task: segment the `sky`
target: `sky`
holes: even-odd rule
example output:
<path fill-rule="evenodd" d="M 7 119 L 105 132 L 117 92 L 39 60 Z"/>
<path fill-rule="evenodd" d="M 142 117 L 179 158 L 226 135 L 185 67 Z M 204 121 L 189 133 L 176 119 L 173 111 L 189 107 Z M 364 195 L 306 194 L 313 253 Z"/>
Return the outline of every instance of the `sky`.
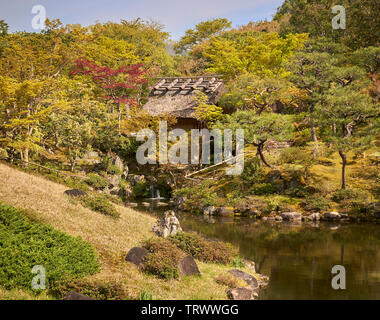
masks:
<path fill-rule="evenodd" d="M 37 31 L 32 28 L 32 19 L 37 15 L 32 13 L 32 8 L 37 5 L 43 6 L 46 10 L 46 16 L 51 19 L 59 18 L 64 24 L 71 24 L 78 23 L 85 26 L 98 22 L 105 22 L 109 21 L 118 22 L 122 19 L 129 20 L 138 18 L 151 19 L 164 25 L 165 31 L 169 32 L 174 40 L 178 40 L 188 28 L 192 28 L 199 22 L 215 18 L 226 18 L 233 22 L 233 27 L 244 25 L 251 21 L 257 21 L 272 18 L 276 10 L 284 0 L 160 0 L 43 0 L 0 0 L 0 20 L 5 20 L 9 26 L 10 31 Z"/>

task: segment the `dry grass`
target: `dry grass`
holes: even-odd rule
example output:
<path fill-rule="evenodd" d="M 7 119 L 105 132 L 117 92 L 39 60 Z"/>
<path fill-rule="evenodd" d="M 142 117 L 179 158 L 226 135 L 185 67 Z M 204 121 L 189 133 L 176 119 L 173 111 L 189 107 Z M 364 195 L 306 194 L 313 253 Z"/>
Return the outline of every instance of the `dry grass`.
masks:
<path fill-rule="evenodd" d="M 136 298 L 141 291 L 147 291 L 152 293 L 154 299 L 199 299 L 203 300 L 216 299 L 226 299 L 226 287 L 214 281 L 221 273 L 225 272 L 232 267 L 199 263 L 199 267 L 203 277 L 191 277 L 180 280 L 164 281 L 142 273 L 134 266 L 124 261 L 126 254 L 131 248 L 152 237 L 151 228 L 155 221 L 155 218 L 124 207 L 116 207 L 122 216 L 117 220 L 107 217 L 76 204 L 62 193 L 68 188 L 34 175 L 28 174 L 0 163 L 0 201 L 21 209 L 25 209 L 32 218 L 42 223 L 49 224 L 55 228 L 74 236 L 80 236 L 86 241 L 92 244 L 98 253 L 102 268 L 98 274 L 91 276 L 89 280 L 97 279 L 105 282 L 115 280 L 125 286 L 131 296 Z M 25 293 L 20 293 L 20 298 L 31 298 Z M 0 298 L 8 296 L 5 292 L 0 290 Z"/>

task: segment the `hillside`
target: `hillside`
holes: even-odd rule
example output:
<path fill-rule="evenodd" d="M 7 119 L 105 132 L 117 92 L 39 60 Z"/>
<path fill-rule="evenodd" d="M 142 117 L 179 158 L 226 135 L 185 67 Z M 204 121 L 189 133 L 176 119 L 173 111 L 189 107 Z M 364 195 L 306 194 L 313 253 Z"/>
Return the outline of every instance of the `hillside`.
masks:
<path fill-rule="evenodd" d="M 106 285 L 110 283 L 117 283 L 127 290 L 131 298 L 137 298 L 141 292 L 150 292 L 154 299 L 226 299 L 226 287 L 216 283 L 215 278 L 221 273 L 228 270 L 228 266 L 198 263 L 202 276 L 201 278 L 191 277 L 180 280 L 165 281 L 142 273 L 134 266 L 126 263 L 124 259 L 129 249 L 140 244 L 144 240 L 153 237 L 151 230 L 155 218 L 124 207 L 116 207 L 121 215 L 120 219 L 116 220 L 87 209 L 75 203 L 63 194 L 67 187 L 51 182 L 40 177 L 25 173 L 0 163 L 0 201 L 4 203 L 21 209 L 25 209 L 29 217 L 41 223 L 51 225 L 56 229 L 73 236 L 79 236 L 92 245 L 98 254 L 101 265 L 101 271 L 93 276 L 85 278 L 86 282 Z M 0 299 L 19 298 L 30 299 L 35 297 L 30 293 L 15 289 L 10 292 L 0 288 Z M 41 299 L 52 298 L 43 293 Z"/>

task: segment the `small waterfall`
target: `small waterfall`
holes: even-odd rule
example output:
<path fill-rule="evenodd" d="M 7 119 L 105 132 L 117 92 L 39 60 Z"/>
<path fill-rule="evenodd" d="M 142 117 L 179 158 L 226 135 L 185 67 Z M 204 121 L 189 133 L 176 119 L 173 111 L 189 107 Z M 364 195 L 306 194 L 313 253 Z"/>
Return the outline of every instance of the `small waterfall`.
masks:
<path fill-rule="evenodd" d="M 153 185 L 150 185 L 151 199 L 152 200 L 160 200 L 165 199 L 161 197 L 160 190 Z"/>

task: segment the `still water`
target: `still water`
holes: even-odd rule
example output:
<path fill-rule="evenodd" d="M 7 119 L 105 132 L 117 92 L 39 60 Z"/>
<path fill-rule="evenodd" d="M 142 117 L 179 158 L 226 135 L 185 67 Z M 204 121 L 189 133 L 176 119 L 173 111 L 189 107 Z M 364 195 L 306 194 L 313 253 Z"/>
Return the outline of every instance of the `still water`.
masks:
<path fill-rule="evenodd" d="M 257 272 L 269 276 L 270 280 L 268 287 L 260 293 L 260 299 L 380 299 L 380 224 L 321 223 L 315 224 L 297 224 L 260 222 L 249 219 L 236 219 L 232 218 L 208 219 L 201 216 L 184 215 L 180 217 L 183 230 L 197 232 L 205 236 L 229 242 L 237 246 L 242 257 L 255 261 Z M 336 265 L 343 265 L 346 269 L 346 290 L 335 291 L 331 286 L 332 274 L 332 268 Z"/>

